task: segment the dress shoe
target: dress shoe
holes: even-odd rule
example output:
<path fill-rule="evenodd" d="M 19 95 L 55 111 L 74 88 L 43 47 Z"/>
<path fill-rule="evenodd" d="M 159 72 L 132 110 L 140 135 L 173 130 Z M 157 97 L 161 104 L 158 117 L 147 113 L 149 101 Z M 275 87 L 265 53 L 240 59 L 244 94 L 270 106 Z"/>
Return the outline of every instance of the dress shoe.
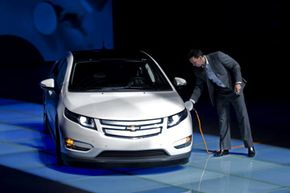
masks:
<path fill-rule="evenodd" d="M 249 147 L 248 150 L 248 157 L 254 157 L 256 153 L 255 150 L 256 149 L 252 146 L 253 147 Z"/>
<path fill-rule="evenodd" d="M 228 155 L 229 154 L 229 150 L 218 150 L 220 151 L 216 151 L 214 154 L 215 157 L 220 157 L 224 155 Z"/>

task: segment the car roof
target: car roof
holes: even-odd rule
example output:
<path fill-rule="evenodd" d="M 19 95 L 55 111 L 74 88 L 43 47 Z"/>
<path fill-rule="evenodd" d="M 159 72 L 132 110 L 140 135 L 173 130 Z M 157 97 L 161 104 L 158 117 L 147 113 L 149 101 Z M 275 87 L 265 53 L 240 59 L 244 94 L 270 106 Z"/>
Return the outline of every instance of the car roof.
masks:
<path fill-rule="evenodd" d="M 74 60 L 75 62 L 92 60 L 109 59 L 123 59 L 125 60 L 130 59 L 137 60 L 146 59 L 150 58 L 142 51 L 138 50 L 120 50 L 113 49 L 109 50 L 89 50 L 75 51 L 71 52 L 74 58 Z"/>

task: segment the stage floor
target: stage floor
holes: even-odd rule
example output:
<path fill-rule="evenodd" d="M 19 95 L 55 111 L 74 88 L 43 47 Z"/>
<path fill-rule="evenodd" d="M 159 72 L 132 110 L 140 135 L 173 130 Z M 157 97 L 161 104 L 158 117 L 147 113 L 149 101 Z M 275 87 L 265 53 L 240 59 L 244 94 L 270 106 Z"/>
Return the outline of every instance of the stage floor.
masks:
<path fill-rule="evenodd" d="M 206 152 L 204 146 L 202 139 L 197 129 L 195 130 L 193 139 L 194 145 L 189 163 L 181 166 L 146 168 L 126 168 L 100 169 L 64 166 L 58 166 L 55 164 L 54 145 L 49 135 L 43 132 L 42 119 L 42 106 L 39 104 L 7 99 L 0 99 L 0 192 L 25 192 L 29 191 L 36 192 L 66 192 L 127 193 L 193 193 L 197 192 L 208 193 L 290 193 L 290 148 L 266 144 L 262 141 L 255 142 L 255 146 L 257 154 L 255 158 L 248 158 L 246 149 L 242 147 L 242 141 L 235 139 L 232 140 L 233 149 L 229 155 L 217 158 Z M 205 138 L 210 151 L 218 148 L 218 136 L 206 133 Z M 270 122 L 266 117 L 265 124 Z M 259 139 L 264 138 L 260 134 Z M 268 134 L 267 139 L 272 137 Z M 289 139 L 289 136 L 283 136 Z"/>

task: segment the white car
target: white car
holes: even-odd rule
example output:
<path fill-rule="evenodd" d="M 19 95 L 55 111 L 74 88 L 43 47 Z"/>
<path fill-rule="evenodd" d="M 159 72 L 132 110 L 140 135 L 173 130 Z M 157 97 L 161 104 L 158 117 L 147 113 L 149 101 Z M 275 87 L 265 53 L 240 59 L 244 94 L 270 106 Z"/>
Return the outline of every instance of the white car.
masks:
<path fill-rule="evenodd" d="M 87 51 L 69 52 L 66 56 L 55 63 L 52 69 L 48 79 L 41 81 L 40 85 L 44 92 L 44 126 L 51 131 L 56 145 L 57 164 L 77 162 L 91 162 L 103 165 L 126 164 L 182 164 L 187 163 L 191 154 L 192 144 L 192 118 L 183 101 L 175 89 L 174 85 L 178 87 L 187 84 L 184 79 L 176 77 L 172 83 L 156 61 L 147 53 L 143 51 L 131 52 L 126 52 L 111 50 L 104 51 Z"/>

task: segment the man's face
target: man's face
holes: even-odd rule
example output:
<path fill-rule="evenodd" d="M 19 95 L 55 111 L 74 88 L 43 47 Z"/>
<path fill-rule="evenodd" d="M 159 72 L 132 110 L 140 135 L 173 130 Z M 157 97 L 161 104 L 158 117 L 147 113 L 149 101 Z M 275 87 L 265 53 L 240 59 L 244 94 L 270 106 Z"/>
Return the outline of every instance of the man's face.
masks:
<path fill-rule="evenodd" d="M 194 64 L 193 65 L 193 66 L 198 67 L 202 67 L 203 66 L 205 62 L 204 63 L 204 58 L 201 56 L 200 56 L 196 58 L 194 57 L 192 57 L 189 59 L 190 63 Z"/>

